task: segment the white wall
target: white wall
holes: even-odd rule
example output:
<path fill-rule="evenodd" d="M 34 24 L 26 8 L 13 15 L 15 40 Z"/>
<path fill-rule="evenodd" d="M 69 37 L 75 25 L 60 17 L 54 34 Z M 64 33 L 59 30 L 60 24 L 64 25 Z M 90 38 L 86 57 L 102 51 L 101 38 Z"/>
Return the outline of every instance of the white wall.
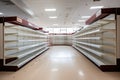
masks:
<path fill-rule="evenodd" d="M 50 44 L 53 45 L 72 45 L 72 40 L 71 35 L 61 34 L 56 35 L 52 34 L 53 35 L 50 35 L 49 39 L 50 37 Z"/>

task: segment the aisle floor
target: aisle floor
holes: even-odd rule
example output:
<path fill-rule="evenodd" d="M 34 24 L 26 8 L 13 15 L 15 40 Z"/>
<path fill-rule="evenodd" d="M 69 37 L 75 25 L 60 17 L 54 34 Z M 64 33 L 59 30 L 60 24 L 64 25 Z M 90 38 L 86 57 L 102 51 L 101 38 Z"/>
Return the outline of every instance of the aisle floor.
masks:
<path fill-rule="evenodd" d="M 19 70 L 15 72 L 0 72 L 0 80 L 120 80 L 120 72 L 103 72 L 99 69 L 91 62 L 81 54 L 73 48 L 69 46 L 53 46 L 47 51 L 38 57 L 36 58 L 32 61 Z"/>

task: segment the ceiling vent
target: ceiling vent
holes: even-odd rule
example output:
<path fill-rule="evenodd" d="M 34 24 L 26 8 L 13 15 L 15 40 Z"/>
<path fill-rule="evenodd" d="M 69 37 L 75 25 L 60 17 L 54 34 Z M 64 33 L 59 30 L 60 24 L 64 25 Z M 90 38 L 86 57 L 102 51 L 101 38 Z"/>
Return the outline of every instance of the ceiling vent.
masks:
<path fill-rule="evenodd" d="M 102 1 L 100 0 L 93 0 L 94 2 L 97 1 Z"/>
<path fill-rule="evenodd" d="M 14 5 L 13 1 L 12 3 L 11 0 L 0 0 L 0 2 L 4 3 L 6 5 Z"/>

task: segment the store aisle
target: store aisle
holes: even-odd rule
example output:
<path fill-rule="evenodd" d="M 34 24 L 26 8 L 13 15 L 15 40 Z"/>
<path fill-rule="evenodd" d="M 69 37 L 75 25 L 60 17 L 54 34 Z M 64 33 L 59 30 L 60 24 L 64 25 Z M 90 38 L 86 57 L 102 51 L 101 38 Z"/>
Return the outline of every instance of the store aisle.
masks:
<path fill-rule="evenodd" d="M 47 51 L 46 52 L 35 59 L 19 70 L 15 72 L 0 72 L 0 80 L 120 80 L 120 72 L 103 72 L 100 70 L 92 63 L 77 51 L 73 48 L 69 46 L 53 46 Z"/>

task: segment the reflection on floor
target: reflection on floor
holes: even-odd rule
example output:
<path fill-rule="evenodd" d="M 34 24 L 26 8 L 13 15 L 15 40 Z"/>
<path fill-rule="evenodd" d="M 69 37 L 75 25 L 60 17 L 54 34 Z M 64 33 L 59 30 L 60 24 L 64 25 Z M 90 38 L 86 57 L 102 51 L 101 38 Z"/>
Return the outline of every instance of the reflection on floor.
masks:
<path fill-rule="evenodd" d="M 53 46 L 47 51 L 43 54 L 32 61 L 18 71 L 16 72 L 0 72 L 0 80 L 120 80 L 120 72 L 103 72 L 100 70 L 92 63 L 86 58 L 78 52 L 73 48 L 69 46 Z"/>

